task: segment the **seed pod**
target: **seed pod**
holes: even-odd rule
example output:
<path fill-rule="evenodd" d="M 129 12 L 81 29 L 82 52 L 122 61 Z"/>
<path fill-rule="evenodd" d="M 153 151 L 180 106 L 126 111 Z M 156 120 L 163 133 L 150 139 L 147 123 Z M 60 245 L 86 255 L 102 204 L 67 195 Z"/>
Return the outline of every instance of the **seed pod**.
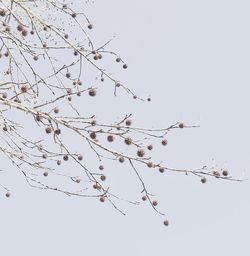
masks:
<path fill-rule="evenodd" d="M 103 197 L 100 197 L 100 200 L 99 198 L 100 202 L 105 202 L 105 197 L 101 196 Z"/>
<path fill-rule="evenodd" d="M 179 126 L 179 128 L 184 128 L 184 123 L 180 123 Z"/>
<path fill-rule="evenodd" d="M 8 198 L 11 196 L 10 192 L 8 192 L 4 195 Z"/>
<path fill-rule="evenodd" d="M 93 97 L 96 96 L 96 92 L 97 93 L 95 89 L 93 88 L 89 90 L 89 95 Z"/>
<path fill-rule="evenodd" d="M 157 206 L 158 205 L 158 201 L 155 200 L 152 202 L 153 206 Z"/>
<path fill-rule="evenodd" d="M 126 120 L 126 122 L 125 122 L 127 126 L 130 126 L 132 124 L 132 120 L 128 119 L 130 120 Z"/>
<path fill-rule="evenodd" d="M 79 161 L 82 161 L 83 160 L 83 156 L 82 155 L 78 155 L 78 157 L 77 157 Z"/>
<path fill-rule="evenodd" d="M 148 150 L 152 150 L 153 148 L 153 146 L 152 145 L 148 145 L 147 148 Z"/>
<path fill-rule="evenodd" d="M 229 174 L 227 170 L 223 170 L 222 175 L 224 176 L 228 176 L 228 174 Z"/>
<path fill-rule="evenodd" d="M 144 195 L 142 198 L 143 201 L 146 201 L 147 199 L 146 195 L 145 197 Z"/>
<path fill-rule="evenodd" d="M 138 149 L 137 154 L 138 157 L 143 157 L 145 154 L 144 150 L 142 149 Z"/>
<path fill-rule="evenodd" d="M 201 179 L 201 183 L 203 183 L 203 184 L 207 182 L 207 181 L 206 177 L 202 177 Z"/>
<path fill-rule="evenodd" d="M 124 142 L 126 143 L 124 144 L 131 145 L 132 143 L 132 139 L 130 137 L 126 137 L 128 138 L 125 138 Z"/>
<path fill-rule="evenodd" d="M 112 135 L 108 135 L 107 139 L 109 143 L 110 142 L 113 142 L 114 140 L 114 136 Z"/>
<path fill-rule="evenodd" d="M 167 220 L 166 220 L 162 223 L 166 226 L 170 225 L 169 224 L 169 221 Z"/>
<path fill-rule="evenodd" d="M 103 182 L 104 181 L 106 180 L 106 176 L 105 175 L 101 175 L 100 178 Z"/>
<path fill-rule="evenodd" d="M 68 155 L 64 155 L 63 158 L 64 161 L 68 161 L 69 160 L 69 156 Z"/>
<path fill-rule="evenodd" d="M 52 128 L 50 127 L 46 127 L 45 131 L 46 131 L 47 134 L 50 134 L 52 132 Z"/>
<path fill-rule="evenodd" d="M 160 167 L 159 170 L 160 173 L 164 173 L 165 172 L 165 168 L 164 167 Z"/>
<path fill-rule="evenodd" d="M 123 163 L 125 160 L 125 158 L 121 156 L 120 156 L 118 160 L 119 160 L 120 163 Z"/>
<path fill-rule="evenodd" d="M 95 132 L 91 132 L 90 135 L 90 136 L 92 139 L 96 139 L 96 137 L 97 137 Z"/>
<path fill-rule="evenodd" d="M 167 139 L 163 139 L 165 140 L 161 140 L 163 141 L 161 142 L 163 146 L 166 146 L 168 143 Z"/>
<path fill-rule="evenodd" d="M 43 174 L 43 176 L 47 177 L 48 175 L 48 171 L 45 171 Z"/>

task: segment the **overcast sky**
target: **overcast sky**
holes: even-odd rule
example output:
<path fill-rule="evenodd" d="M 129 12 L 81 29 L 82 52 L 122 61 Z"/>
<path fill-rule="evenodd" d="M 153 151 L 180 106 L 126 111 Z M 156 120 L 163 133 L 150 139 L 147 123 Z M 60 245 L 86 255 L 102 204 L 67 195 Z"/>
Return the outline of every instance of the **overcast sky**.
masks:
<path fill-rule="evenodd" d="M 142 0 L 125 1 L 117 0 L 96 1 L 85 9 L 95 26 L 92 35 L 100 44 L 116 35 L 109 48 L 119 52 L 128 64 L 128 71 L 116 73 L 126 85 L 136 91 L 139 95 L 153 97 L 150 104 L 134 101 L 123 94 L 116 98 L 111 95 L 99 100 L 99 115 L 110 117 L 109 113 L 115 113 L 113 118 L 123 117 L 125 113 L 135 113 L 137 125 L 161 127 L 172 124 L 177 121 L 182 121 L 187 124 L 199 124 L 200 128 L 177 131 L 169 135 L 169 145 L 167 151 L 164 149 L 159 157 L 168 163 L 171 167 L 194 168 L 206 165 L 227 168 L 234 177 L 244 179 L 249 178 L 250 159 L 249 155 L 250 135 L 249 99 L 250 39 L 249 31 L 250 23 L 250 2 L 246 0 L 212 0 L 208 1 L 192 0 L 179 0 L 175 1 L 163 0 L 154 1 Z M 173 173 L 157 174 L 146 181 L 152 185 L 150 191 L 158 196 L 160 210 L 166 211 L 170 224 L 169 228 L 162 225 L 163 218 L 159 216 L 147 205 L 136 207 L 124 204 L 127 215 L 123 216 L 107 204 L 100 204 L 97 200 L 67 197 L 61 194 L 34 190 L 13 175 L 13 196 L 9 199 L 1 197 L 0 240 L 0 254 L 6 256 L 23 255 L 27 256 L 58 255 L 62 256 L 99 255 L 170 255 L 174 256 L 185 255 L 200 256 L 222 255 L 233 256 L 238 255 L 245 256 L 250 255 L 249 239 L 250 233 L 250 205 L 249 201 L 250 189 L 249 182 L 234 182 L 209 179 L 207 184 L 201 184 L 198 178 Z M 137 180 L 129 176 L 124 181 L 123 193 L 130 195 L 130 184 L 136 185 Z M 113 63 L 108 67 L 112 70 Z"/>

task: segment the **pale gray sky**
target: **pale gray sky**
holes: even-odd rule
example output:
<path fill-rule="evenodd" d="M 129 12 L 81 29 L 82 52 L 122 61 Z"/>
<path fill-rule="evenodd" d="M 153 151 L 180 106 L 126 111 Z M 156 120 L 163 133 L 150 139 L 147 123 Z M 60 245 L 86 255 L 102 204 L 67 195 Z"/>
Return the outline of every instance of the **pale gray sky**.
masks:
<path fill-rule="evenodd" d="M 250 37 L 249 33 L 250 21 L 250 2 L 246 0 L 170 1 L 166 0 L 150 1 L 136 0 L 130 1 L 98 0 L 86 9 L 96 28 L 91 33 L 96 36 L 96 41 L 101 43 L 115 35 L 117 36 L 109 47 L 118 51 L 127 62 L 129 67 L 127 71 L 114 71 L 129 86 L 143 96 L 152 96 L 152 102 L 148 104 L 134 101 L 122 94 L 117 99 L 111 96 L 101 99 L 98 112 L 100 116 L 117 119 L 127 113 L 133 112 L 138 125 L 161 127 L 179 121 L 183 121 L 188 124 L 200 124 L 201 128 L 179 131 L 169 135 L 169 147 L 159 157 L 173 167 L 186 168 L 198 167 L 208 164 L 228 168 L 231 174 L 238 178 L 249 178 L 250 159 L 249 155 L 250 135 L 249 101 Z M 137 207 L 123 204 L 127 216 L 123 216 L 108 205 L 91 199 L 71 198 L 56 193 L 34 190 L 13 174 L 13 195 L 11 199 L 1 198 L 0 239 L 0 254 L 6 256 L 23 255 L 27 256 L 54 255 L 66 256 L 95 255 L 170 255 L 174 256 L 185 255 L 199 256 L 222 255 L 233 256 L 237 255 L 246 256 L 250 254 L 249 240 L 250 230 L 250 206 L 249 201 L 250 189 L 249 182 L 240 183 L 209 179 L 207 184 L 203 185 L 196 178 L 173 173 L 161 175 L 157 174 L 144 179 L 152 185 L 150 191 L 156 194 L 160 203 L 159 208 L 166 211 L 171 224 L 168 228 L 162 225 L 162 217 L 157 216 L 147 204 Z M 138 182 L 130 175 L 124 181 L 123 193 L 132 196 L 129 184 Z"/>

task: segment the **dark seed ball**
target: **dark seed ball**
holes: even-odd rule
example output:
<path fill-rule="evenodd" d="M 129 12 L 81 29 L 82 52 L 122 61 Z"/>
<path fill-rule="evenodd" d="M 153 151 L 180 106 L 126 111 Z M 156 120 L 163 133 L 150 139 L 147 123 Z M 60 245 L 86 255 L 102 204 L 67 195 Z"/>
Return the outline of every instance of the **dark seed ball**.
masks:
<path fill-rule="evenodd" d="M 72 13 L 71 16 L 74 18 L 76 18 L 77 14 L 76 13 Z"/>
<path fill-rule="evenodd" d="M 104 78 L 102 76 L 101 81 L 102 82 L 104 82 Z"/>
<path fill-rule="evenodd" d="M 207 182 L 207 181 L 206 177 L 202 177 L 201 179 L 201 183 L 203 183 L 203 184 Z"/>
<path fill-rule="evenodd" d="M 22 30 L 23 32 L 24 26 L 20 24 L 19 24 L 18 23 L 17 30 L 21 32 Z"/>
<path fill-rule="evenodd" d="M 123 69 L 127 69 L 128 68 L 127 64 L 124 64 L 123 67 Z"/>
<path fill-rule="evenodd" d="M 89 90 L 89 95 L 92 97 L 96 96 L 96 92 L 97 93 L 95 89 L 93 88 Z"/>
<path fill-rule="evenodd" d="M 221 177 L 220 176 L 220 173 L 217 171 L 213 171 L 213 175 L 217 178 Z"/>
<path fill-rule="evenodd" d="M 81 92 L 77 92 L 77 96 L 81 96 Z"/>
<path fill-rule="evenodd" d="M 81 180 L 78 176 L 76 179 L 76 183 L 80 183 L 81 181 Z"/>
<path fill-rule="evenodd" d="M 121 60 L 122 59 L 118 57 L 117 59 L 116 57 L 116 62 L 120 62 Z"/>
<path fill-rule="evenodd" d="M 78 160 L 81 161 L 83 160 L 83 156 L 82 155 L 78 155 Z"/>
<path fill-rule="evenodd" d="M 160 167 L 159 170 L 160 173 L 164 173 L 165 169 L 164 167 Z"/>
<path fill-rule="evenodd" d="M 22 32 L 21 32 L 23 36 L 27 36 L 28 35 L 28 31 L 26 30 L 22 30 Z"/>
<path fill-rule="evenodd" d="M 153 148 L 153 146 L 152 145 L 148 145 L 147 148 L 148 150 L 152 150 Z"/>
<path fill-rule="evenodd" d="M 69 156 L 68 155 L 64 155 L 63 158 L 64 161 L 68 161 L 69 160 Z"/>
<path fill-rule="evenodd" d="M 118 159 L 120 163 L 123 163 L 125 160 L 125 158 L 121 156 L 118 158 Z"/>
<path fill-rule="evenodd" d="M 144 150 L 142 149 L 138 149 L 137 153 L 138 157 L 143 157 L 145 154 Z"/>
<path fill-rule="evenodd" d="M 100 199 L 100 202 L 105 202 L 105 197 L 100 197 L 99 201 Z"/>
<path fill-rule="evenodd" d="M 93 25 L 91 24 L 89 24 L 88 27 L 88 29 L 93 29 Z"/>
<path fill-rule="evenodd" d="M 48 155 L 47 154 L 43 154 L 42 157 L 42 158 L 47 159 L 48 157 Z"/>
<path fill-rule="evenodd" d="M 61 165 L 61 160 L 57 160 L 57 165 Z"/>
<path fill-rule="evenodd" d="M 0 11 L 0 16 L 4 17 L 6 15 L 6 11 L 5 10 L 1 8 Z"/>
<path fill-rule="evenodd" d="M 67 35 L 66 33 L 64 36 L 65 39 L 68 39 L 69 37 L 68 33 Z"/>
<path fill-rule="evenodd" d="M 229 174 L 227 170 L 223 170 L 222 175 L 224 176 L 228 176 L 228 174 Z"/>
<path fill-rule="evenodd" d="M 28 90 L 28 86 L 26 85 L 22 85 L 20 89 L 21 89 L 21 92 L 26 93 Z"/>
<path fill-rule="evenodd" d="M 147 199 L 146 195 L 145 197 L 144 195 L 142 198 L 143 201 L 146 201 Z"/>
<path fill-rule="evenodd" d="M 113 142 L 114 140 L 114 136 L 113 135 L 109 135 L 107 138 L 108 142 Z"/>
<path fill-rule="evenodd" d="M 47 134 L 50 134 L 52 132 L 52 128 L 50 127 L 46 127 L 45 131 L 46 131 Z"/>
<path fill-rule="evenodd" d="M 60 129 L 56 129 L 55 132 L 56 136 L 57 135 L 61 134 L 61 130 Z"/>
<path fill-rule="evenodd" d="M 8 192 L 4 195 L 8 198 L 11 196 L 10 192 Z"/>
<path fill-rule="evenodd" d="M 58 114 L 59 112 L 59 108 L 57 107 L 55 108 L 54 109 L 54 113 Z"/>
<path fill-rule="evenodd" d="M 169 224 L 169 221 L 167 220 L 166 220 L 162 223 L 166 226 L 170 225 Z"/>
<path fill-rule="evenodd" d="M 36 61 L 38 60 L 38 56 L 34 56 L 33 58 L 35 62 Z"/>
<path fill-rule="evenodd" d="M 152 202 L 153 206 L 157 206 L 158 205 L 158 201 L 155 200 Z"/>
<path fill-rule="evenodd" d="M 68 99 L 68 101 L 72 101 L 72 97 L 70 96 L 66 99 Z"/>
<path fill-rule="evenodd" d="M 98 55 L 94 55 L 93 59 L 96 60 L 98 60 L 98 58 L 99 60 Z"/>
<path fill-rule="evenodd" d="M 126 120 L 126 122 L 125 122 L 127 126 L 130 126 L 132 124 L 132 120 L 128 119 L 130 120 Z"/>
<path fill-rule="evenodd" d="M 68 78 L 72 77 L 71 76 L 71 75 L 68 71 L 66 74 L 67 79 Z"/>
<path fill-rule="evenodd" d="M 164 140 L 161 141 L 163 142 L 161 142 L 163 146 L 165 146 L 169 143 L 168 142 L 165 138 Z"/>
<path fill-rule="evenodd" d="M 97 137 L 95 132 L 91 132 L 90 135 L 90 136 L 92 139 L 96 139 L 96 137 Z"/>
<path fill-rule="evenodd" d="M 102 166 L 101 164 L 99 167 L 99 170 L 103 170 L 104 168 L 103 164 Z"/>
<path fill-rule="evenodd" d="M 155 165 L 151 162 L 148 162 L 147 165 L 150 169 L 151 168 Z"/>
<path fill-rule="evenodd" d="M 32 35 L 34 35 L 35 31 L 34 33 L 34 30 L 31 30 L 30 33 Z"/>
<path fill-rule="evenodd" d="M 103 182 L 104 181 L 106 180 L 106 176 L 105 175 L 101 175 L 100 178 Z"/>
<path fill-rule="evenodd" d="M 179 128 L 184 128 L 184 123 L 180 123 L 179 126 Z"/>
<path fill-rule="evenodd" d="M 35 117 L 37 121 L 41 121 L 42 119 L 41 115 L 40 114 L 36 114 L 36 117 Z"/>
<path fill-rule="evenodd" d="M 128 138 L 125 138 L 124 142 L 126 143 L 124 144 L 131 145 L 132 143 L 132 139 L 130 137 L 126 137 Z"/>
<path fill-rule="evenodd" d="M 48 175 L 48 171 L 45 171 L 43 174 L 43 176 L 47 177 Z"/>

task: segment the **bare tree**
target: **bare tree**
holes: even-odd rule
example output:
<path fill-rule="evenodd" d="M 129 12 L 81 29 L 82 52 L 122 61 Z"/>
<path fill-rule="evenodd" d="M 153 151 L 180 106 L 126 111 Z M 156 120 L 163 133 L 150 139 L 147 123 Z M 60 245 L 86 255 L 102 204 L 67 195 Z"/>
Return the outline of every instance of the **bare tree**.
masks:
<path fill-rule="evenodd" d="M 98 199 L 102 202 L 108 202 L 119 211 L 124 214 L 119 205 L 119 199 L 136 205 L 140 202 L 124 199 L 118 195 L 120 191 L 113 191 L 111 186 L 107 186 L 104 161 L 127 163 L 141 186 L 141 199 L 148 202 L 158 214 L 165 215 L 158 210 L 158 203 L 149 192 L 140 169 L 150 168 L 155 169 L 161 173 L 168 172 L 175 172 L 193 175 L 205 183 L 208 176 L 233 180 L 227 170 L 204 167 L 196 169 L 185 169 L 171 168 L 163 163 L 158 163 L 150 156 L 154 145 L 167 146 L 168 142 L 166 138 L 168 132 L 174 130 L 195 127 L 186 125 L 180 121 L 161 129 L 141 128 L 133 125 L 132 116 L 128 114 L 110 124 L 103 123 L 96 119 L 95 114 L 86 117 L 83 113 L 80 101 L 75 98 L 94 97 L 98 94 L 98 86 L 88 86 L 85 80 L 87 75 L 82 71 L 87 67 L 91 67 L 95 72 L 93 79 L 97 85 L 106 83 L 113 86 L 115 97 L 117 90 L 122 90 L 134 99 L 147 102 L 151 100 L 138 97 L 132 90 L 117 79 L 104 66 L 102 59 L 106 59 L 125 70 L 129 67 L 118 54 L 108 49 L 109 41 L 97 47 L 89 35 L 94 27 L 83 10 L 87 2 L 82 1 L 26 0 L 0 0 L 1 75 L 0 86 L 0 110 L 1 120 L 0 149 L 3 157 L 8 158 L 25 179 L 30 186 L 41 189 L 57 191 L 70 196 L 90 197 Z M 95 156 L 98 168 L 85 163 L 87 150 L 83 152 L 78 152 L 77 146 L 68 139 L 75 134 Z M 60 169 L 67 161 L 71 161 L 76 167 L 69 172 L 64 172 Z M 6 192 L 6 197 L 10 197 L 10 189 L 2 183 L 2 187 Z M 28 128 L 33 120 L 33 134 Z M 74 185 L 68 187 L 63 179 Z M 74 187 L 77 183 L 81 185 L 80 189 Z M 123 142 L 117 146 L 116 141 Z M 168 219 L 163 224 L 168 225 Z"/>

